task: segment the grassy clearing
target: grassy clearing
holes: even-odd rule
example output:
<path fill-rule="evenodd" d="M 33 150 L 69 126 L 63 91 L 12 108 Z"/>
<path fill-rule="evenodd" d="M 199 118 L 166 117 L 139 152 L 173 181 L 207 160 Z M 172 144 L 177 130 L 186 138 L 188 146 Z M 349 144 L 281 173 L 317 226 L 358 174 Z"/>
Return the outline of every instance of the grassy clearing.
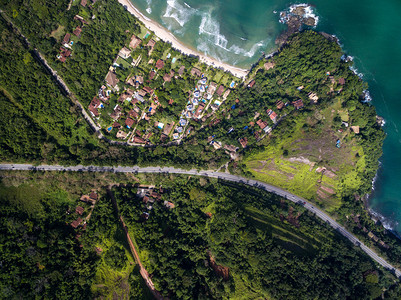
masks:
<path fill-rule="evenodd" d="M 355 168 L 362 170 L 366 167 L 361 147 L 357 146 L 355 141 L 352 137 L 350 129 L 340 123 L 349 120 L 348 111 L 341 107 L 341 102 L 336 100 L 333 104 L 321 110 L 316 109 L 313 114 L 303 115 L 299 112 L 297 117 L 291 125 L 293 129 L 291 133 L 278 135 L 274 140 L 267 138 L 261 142 L 266 146 L 264 151 L 253 155 L 245 159 L 247 170 L 259 180 L 281 187 L 316 203 L 330 212 L 341 206 L 340 194 L 343 189 L 356 189 L 361 182 L 357 175 Z M 336 147 L 336 140 L 341 140 L 341 148 Z M 323 172 L 317 172 L 318 167 L 327 169 Z M 276 128 L 276 132 L 280 132 L 280 128 Z M 286 126 L 284 123 L 279 126 Z"/>
<path fill-rule="evenodd" d="M 65 33 L 65 27 L 61 25 L 59 25 L 57 29 L 51 32 L 50 36 L 53 37 L 57 40 L 61 39 Z"/>

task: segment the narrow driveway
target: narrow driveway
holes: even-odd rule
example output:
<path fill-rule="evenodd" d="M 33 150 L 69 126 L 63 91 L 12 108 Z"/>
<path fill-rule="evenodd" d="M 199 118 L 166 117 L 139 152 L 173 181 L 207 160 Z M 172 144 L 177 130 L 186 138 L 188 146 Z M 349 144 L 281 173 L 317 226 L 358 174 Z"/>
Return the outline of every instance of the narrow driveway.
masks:
<path fill-rule="evenodd" d="M 355 245 L 359 247 L 374 260 L 385 268 L 391 271 L 399 278 L 401 277 L 401 271 L 397 269 L 379 256 L 375 252 L 365 245 L 356 237 L 328 215 L 318 208 L 315 207 L 306 200 L 289 192 L 263 182 L 225 173 L 206 170 L 199 171 L 195 169 L 188 170 L 171 167 L 142 167 L 136 166 L 130 167 L 118 166 L 114 167 L 108 166 L 84 166 L 80 165 L 74 166 L 48 165 L 43 165 L 35 166 L 31 164 L 0 164 L 0 170 L 18 170 L 41 171 L 71 171 L 94 172 L 134 173 L 169 173 L 189 175 L 204 176 L 248 185 L 270 192 L 274 193 L 287 199 L 293 202 L 303 206 L 324 221 L 349 240 Z"/>

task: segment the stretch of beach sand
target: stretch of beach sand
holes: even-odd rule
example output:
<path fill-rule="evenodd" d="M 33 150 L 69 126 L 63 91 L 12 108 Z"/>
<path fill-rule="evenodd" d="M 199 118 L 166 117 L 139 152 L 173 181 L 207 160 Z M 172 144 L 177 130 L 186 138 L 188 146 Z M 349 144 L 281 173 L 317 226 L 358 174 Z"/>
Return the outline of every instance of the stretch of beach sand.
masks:
<path fill-rule="evenodd" d="M 207 56 L 206 55 L 194 50 L 183 44 L 170 32 L 159 24 L 143 15 L 129 0 L 118 0 L 120 4 L 125 5 L 130 13 L 139 19 L 144 24 L 146 28 L 152 31 L 163 41 L 171 43 L 172 47 L 180 51 L 184 54 L 198 56 L 201 62 L 203 62 L 207 64 L 230 72 L 237 77 L 244 78 L 248 74 L 248 70 L 243 69 L 230 65 Z"/>

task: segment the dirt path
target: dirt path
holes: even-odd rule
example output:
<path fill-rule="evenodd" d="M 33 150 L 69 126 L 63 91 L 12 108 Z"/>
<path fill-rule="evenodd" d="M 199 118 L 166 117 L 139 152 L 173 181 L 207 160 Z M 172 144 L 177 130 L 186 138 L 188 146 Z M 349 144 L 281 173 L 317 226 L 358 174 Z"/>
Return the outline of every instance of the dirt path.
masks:
<path fill-rule="evenodd" d="M 119 220 L 125 233 L 131 252 L 136 262 L 139 266 L 140 270 L 140 273 L 144 280 L 147 286 L 153 295 L 156 299 L 164 299 L 160 292 L 156 290 L 152 281 L 150 277 L 149 278 L 149 274 L 143 266 L 140 260 L 140 258 L 137 250 L 129 234 L 128 228 L 125 223 L 122 216 L 120 214 L 116 200 L 115 201 L 114 195 L 111 191 L 112 186 L 108 186 L 110 187 L 106 190 L 111 199 L 114 207 L 116 216 Z"/>

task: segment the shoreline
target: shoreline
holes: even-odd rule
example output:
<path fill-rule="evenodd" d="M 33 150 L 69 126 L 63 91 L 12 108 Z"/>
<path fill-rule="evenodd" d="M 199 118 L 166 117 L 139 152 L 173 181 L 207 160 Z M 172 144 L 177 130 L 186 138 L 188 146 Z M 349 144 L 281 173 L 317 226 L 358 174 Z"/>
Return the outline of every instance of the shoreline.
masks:
<path fill-rule="evenodd" d="M 195 56 L 199 57 L 200 62 L 201 62 L 214 67 L 223 69 L 224 71 L 228 71 L 238 78 L 245 79 L 249 72 L 249 70 L 242 69 L 217 60 L 206 55 L 196 50 L 192 49 L 188 46 L 179 41 L 172 33 L 158 23 L 150 19 L 144 15 L 132 4 L 130 0 L 118 0 L 119 3 L 126 7 L 128 11 L 142 22 L 146 28 L 154 32 L 156 36 L 165 42 L 170 43 L 172 47 L 176 49 L 182 53 L 186 55 Z"/>

